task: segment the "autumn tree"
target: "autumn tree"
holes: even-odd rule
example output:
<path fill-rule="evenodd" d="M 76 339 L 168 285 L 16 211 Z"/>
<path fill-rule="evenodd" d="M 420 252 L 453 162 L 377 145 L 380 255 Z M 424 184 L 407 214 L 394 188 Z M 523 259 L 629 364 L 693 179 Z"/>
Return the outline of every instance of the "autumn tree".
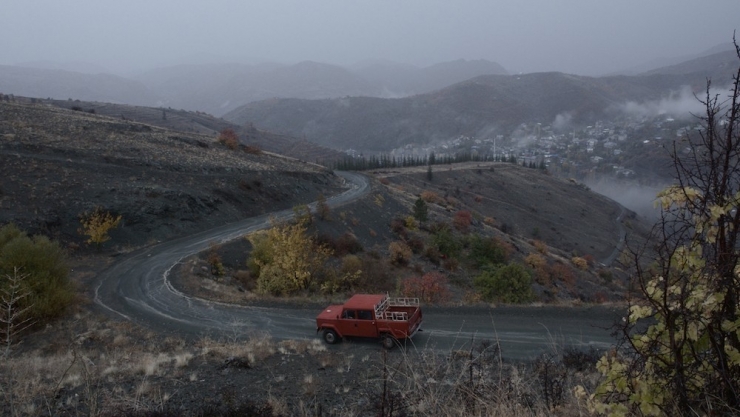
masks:
<path fill-rule="evenodd" d="M 622 326 L 619 350 L 602 358 L 596 367 L 604 374 L 604 380 L 589 400 L 593 411 L 615 415 L 637 414 L 646 415 L 738 415 L 740 411 L 740 270 L 740 208 L 740 68 L 737 69 L 728 95 L 713 93 L 708 82 L 705 95 L 700 99 L 704 109 L 699 119 L 703 128 L 675 141 L 671 152 L 676 182 L 658 195 L 660 219 L 654 228 L 650 244 L 632 251 L 633 279 L 639 293 L 630 300 L 628 313 Z M 736 54 L 740 59 L 740 49 L 735 41 Z"/>
<path fill-rule="evenodd" d="M 420 277 L 416 276 L 404 279 L 402 283 L 402 294 L 406 297 L 416 297 L 426 303 L 435 303 L 448 301 L 451 296 L 447 277 L 438 272 L 429 272 Z"/>
<path fill-rule="evenodd" d="M 122 220 L 122 215 L 115 216 L 98 205 L 91 213 L 85 212 L 80 216 L 81 229 L 78 231 L 84 235 L 88 236 L 87 244 L 95 244 L 96 248 L 100 249 L 101 245 L 111 239 L 109 235 L 109 232 L 119 226 Z"/>
<path fill-rule="evenodd" d="M 412 250 L 407 244 L 401 241 L 394 241 L 389 244 L 389 255 L 391 263 L 395 265 L 407 265 L 413 255 Z"/>
<path fill-rule="evenodd" d="M 467 210 L 461 210 L 456 212 L 453 218 L 453 224 L 455 228 L 459 231 L 463 233 L 467 233 L 472 223 L 473 218 L 471 212 Z"/>
<path fill-rule="evenodd" d="M 235 131 L 231 128 L 227 128 L 222 130 L 217 138 L 218 142 L 224 144 L 228 148 L 232 150 L 237 150 L 239 143 L 239 139 Z"/>
<path fill-rule="evenodd" d="M 267 293 L 275 295 L 286 295 L 308 289 L 316 283 L 325 262 L 331 254 L 330 250 L 324 246 L 316 244 L 312 238 L 306 234 L 306 226 L 302 223 L 293 224 L 282 223 L 274 225 L 266 231 L 250 236 L 249 240 L 254 246 L 248 262 L 251 271 L 257 276 L 257 290 L 262 293 Z"/>

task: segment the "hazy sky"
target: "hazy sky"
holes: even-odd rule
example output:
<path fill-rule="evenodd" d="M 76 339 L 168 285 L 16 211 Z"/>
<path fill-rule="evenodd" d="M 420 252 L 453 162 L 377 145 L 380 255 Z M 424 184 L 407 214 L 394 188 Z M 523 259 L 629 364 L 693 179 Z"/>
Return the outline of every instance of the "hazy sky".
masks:
<path fill-rule="evenodd" d="M 594 75 L 620 70 L 658 58 L 693 54 L 731 40 L 733 29 L 740 29 L 740 0 L 504 0 L 200 0 L 0 0 L 0 65 L 32 61 L 85 62 L 97 64 L 119 73 L 189 61 L 274 61 L 288 63 L 309 60 L 347 65 L 365 59 L 386 59 L 422 65 L 457 59 L 488 59 L 498 62 L 511 72 L 557 71 Z"/>

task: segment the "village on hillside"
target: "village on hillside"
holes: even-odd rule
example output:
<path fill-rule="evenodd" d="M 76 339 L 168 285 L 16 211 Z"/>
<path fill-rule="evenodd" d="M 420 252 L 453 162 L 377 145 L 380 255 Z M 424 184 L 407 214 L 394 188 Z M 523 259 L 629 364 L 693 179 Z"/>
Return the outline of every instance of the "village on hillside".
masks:
<path fill-rule="evenodd" d="M 661 176 L 655 164 L 646 163 L 649 156 L 667 158 L 672 151 L 674 140 L 697 134 L 701 128 L 699 124 L 688 119 L 677 119 L 665 114 L 660 116 L 636 118 L 632 117 L 610 120 L 601 120 L 587 126 L 572 128 L 568 131 L 554 128 L 552 124 L 533 123 L 523 124 L 507 134 L 497 134 L 480 137 L 462 135 L 432 144 L 418 145 L 411 144 L 392 150 L 388 155 L 396 160 L 410 160 L 425 159 L 433 153 L 438 160 L 454 159 L 462 154 L 479 160 L 516 161 L 519 165 L 543 167 L 553 174 L 583 181 L 604 177 L 649 183 Z M 344 151 L 350 157 L 359 158 L 367 155 L 353 149 L 349 149 Z M 679 153 L 691 149 L 685 144 Z"/>

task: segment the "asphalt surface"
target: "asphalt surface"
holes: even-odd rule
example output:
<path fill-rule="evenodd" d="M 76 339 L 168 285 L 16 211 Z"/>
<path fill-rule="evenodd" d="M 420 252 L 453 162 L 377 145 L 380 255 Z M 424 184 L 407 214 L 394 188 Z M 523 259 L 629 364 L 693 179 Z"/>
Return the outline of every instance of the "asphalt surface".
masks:
<path fill-rule="evenodd" d="M 266 333 L 276 339 L 295 339 L 316 338 L 315 319 L 321 307 L 269 306 L 238 306 L 190 297 L 174 288 L 168 280 L 169 273 L 182 259 L 206 249 L 211 242 L 220 243 L 238 238 L 248 233 L 268 227 L 270 218 L 287 219 L 293 216 L 292 210 L 284 210 L 255 217 L 183 238 L 159 244 L 124 256 L 99 275 L 95 291 L 95 303 L 108 313 L 162 332 L 184 336 L 202 336 L 243 338 Z M 604 307 L 546 307 L 458 308 L 423 308 L 424 322 L 422 329 L 407 346 L 444 350 L 469 348 L 471 341 L 499 341 L 504 358 L 518 360 L 530 359 L 544 352 L 552 352 L 565 346 L 608 348 L 614 344 L 609 328 L 619 316 L 618 311 Z M 326 200 L 330 207 L 337 207 L 366 195 L 370 190 L 367 178 L 360 174 L 340 172 L 351 186 L 350 190 Z M 348 341 L 370 349 L 377 349 L 377 344 L 369 341 Z"/>

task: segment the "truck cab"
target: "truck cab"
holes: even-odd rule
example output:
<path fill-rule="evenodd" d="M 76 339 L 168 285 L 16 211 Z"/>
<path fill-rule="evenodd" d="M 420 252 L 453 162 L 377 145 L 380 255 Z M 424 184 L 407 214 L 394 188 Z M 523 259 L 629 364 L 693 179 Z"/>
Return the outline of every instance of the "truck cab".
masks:
<path fill-rule="evenodd" d="M 400 340 L 411 338 L 420 329 L 422 321 L 422 315 L 418 298 L 391 298 L 386 294 L 356 294 L 342 305 L 331 305 L 324 309 L 316 318 L 317 332 L 322 331 L 325 342 L 333 344 L 345 337 L 357 337 L 381 339 L 385 348 L 392 348 Z"/>

